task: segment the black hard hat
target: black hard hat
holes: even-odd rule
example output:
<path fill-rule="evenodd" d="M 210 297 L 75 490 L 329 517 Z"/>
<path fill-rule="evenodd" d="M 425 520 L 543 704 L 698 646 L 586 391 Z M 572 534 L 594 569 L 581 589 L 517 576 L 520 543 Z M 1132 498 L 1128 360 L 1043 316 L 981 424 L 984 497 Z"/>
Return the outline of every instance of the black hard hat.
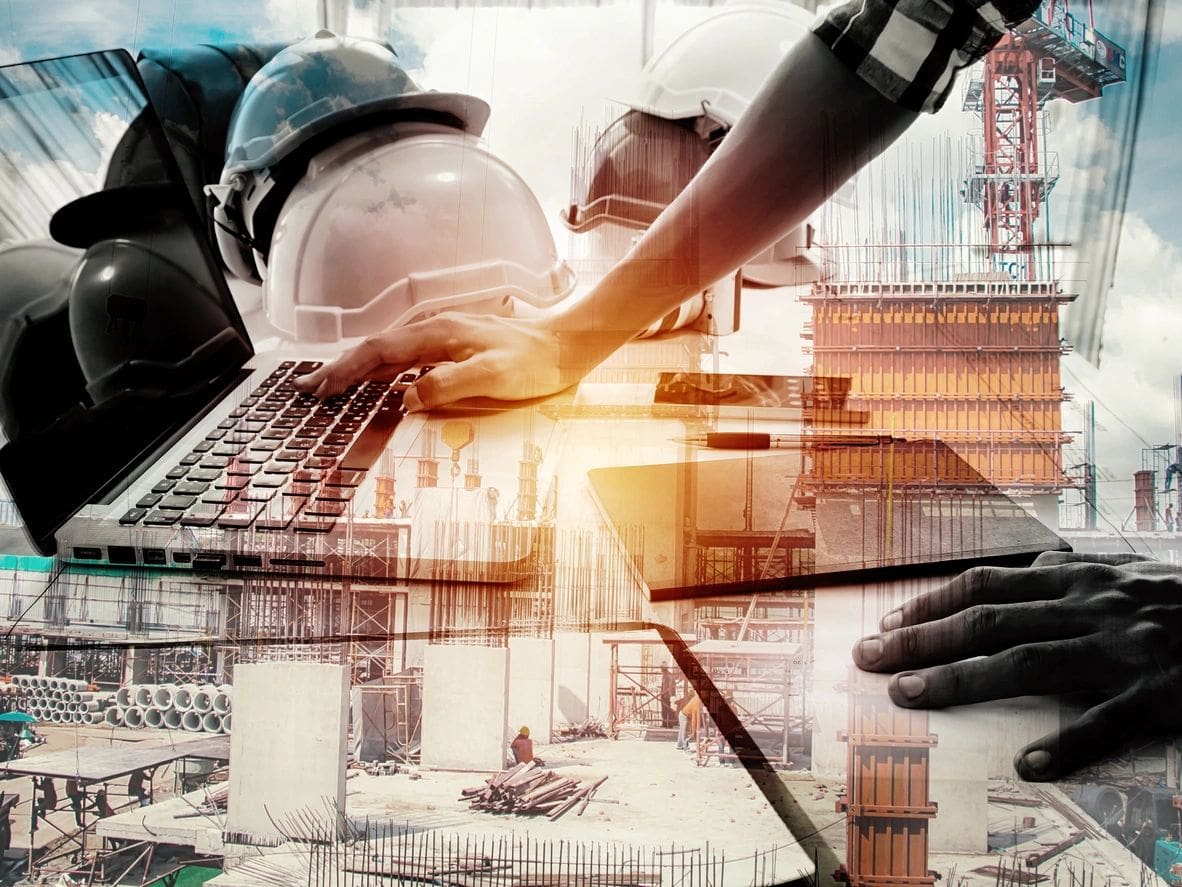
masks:
<path fill-rule="evenodd" d="M 0 377 L 0 421 L 7 439 L 12 440 L 45 427 L 67 409 L 85 398 L 85 381 L 72 345 L 67 314 L 70 279 L 82 252 L 48 240 L 23 242 L 0 248 Z"/>

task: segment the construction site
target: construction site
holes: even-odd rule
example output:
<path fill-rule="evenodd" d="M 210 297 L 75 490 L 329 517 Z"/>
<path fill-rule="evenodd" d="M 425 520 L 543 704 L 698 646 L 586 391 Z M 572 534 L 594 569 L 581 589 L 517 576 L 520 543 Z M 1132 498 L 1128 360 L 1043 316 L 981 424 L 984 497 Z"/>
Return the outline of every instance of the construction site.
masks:
<path fill-rule="evenodd" d="M 943 580 L 872 571 L 1008 553 L 1010 527 L 1060 535 L 1080 551 L 1122 550 L 1095 525 L 1095 463 L 1067 464 L 1060 310 L 1071 303 L 1038 225 L 1056 181 L 1041 116 L 1049 101 L 1086 102 L 1125 82 L 1125 50 L 1099 31 L 1091 13 L 1052 1 L 1008 36 L 964 82 L 963 107 L 979 116 L 982 149 L 960 175 L 963 199 L 981 212 L 973 244 L 822 246 L 805 279 L 744 291 L 730 339 L 709 328 L 628 343 L 572 391 L 499 417 L 428 417 L 396 434 L 348 516 L 350 544 L 365 549 L 365 578 L 86 566 L 16 552 L 0 557 L 0 883 L 28 885 L 449 885 L 479 887 L 843 884 L 853 887 L 1142 887 L 1182 883 L 1182 769 L 1176 744 L 1149 747 L 1056 784 L 1023 783 L 1014 773 L 1013 752 L 1073 716 L 1059 701 L 1022 699 L 932 713 L 895 708 L 882 677 L 854 669 L 849 650 L 892 609 Z M 777 323 L 777 299 L 796 297 L 812 314 L 802 334 L 807 365 L 784 367 L 782 354 L 768 355 L 766 370 L 792 375 L 775 419 L 795 445 L 727 460 L 691 442 L 713 432 L 751 432 L 750 415 L 709 397 L 662 410 L 649 403 L 654 375 L 665 372 L 699 398 L 695 375 L 719 366 L 719 341 L 736 353 Z M 1136 537 L 1162 559 L 1182 560 L 1182 433 L 1175 443 L 1147 451 L 1137 481 Z M 1083 527 L 1059 530 L 1065 495 L 1093 505 Z M 511 578 L 467 569 L 488 560 L 513 564 Z M 435 520 L 412 524 L 406 514 L 426 502 Z M 404 564 L 419 558 L 431 568 L 410 580 Z M 597 158 L 584 144 L 576 149 L 576 168 Z M 641 231 L 653 218 L 642 213 L 624 228 Z M 892 258 L 862 262 L 876 248 Z"/>

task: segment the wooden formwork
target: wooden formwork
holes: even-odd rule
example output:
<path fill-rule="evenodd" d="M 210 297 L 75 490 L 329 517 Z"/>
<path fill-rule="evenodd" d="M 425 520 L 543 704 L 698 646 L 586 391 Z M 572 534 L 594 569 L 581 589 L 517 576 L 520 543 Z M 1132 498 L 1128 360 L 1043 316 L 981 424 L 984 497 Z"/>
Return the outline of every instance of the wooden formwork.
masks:
<path fill-rule="evenodd" d="M 838 736 L 847 743 L 847 794 L 838 801 L 837 810 L 847 815 L 846 865 L 851 887 L 933 887 L 934 879 L 928 870 L 928 827 L 938 808 L 929 796 L 929 754 L 937 738 L 928 732 L 928 712 L 897 708 L 886 695 L 884 682 L 854 672 L 849 685 L 849 729 Z"/>

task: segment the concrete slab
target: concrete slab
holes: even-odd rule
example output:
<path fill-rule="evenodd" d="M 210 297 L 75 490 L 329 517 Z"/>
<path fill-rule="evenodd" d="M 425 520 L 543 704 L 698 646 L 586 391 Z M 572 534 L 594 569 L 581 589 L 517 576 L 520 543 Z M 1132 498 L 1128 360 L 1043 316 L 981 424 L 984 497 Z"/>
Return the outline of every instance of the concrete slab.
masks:
<path fill-rule="evenodd" d="M 527 860 L 556 859 L 560 846 L 565 853 L 599 851 L 604 859 L 614 852 L 617 861 L 628 856 L 662 873 L 661 883 L 690 883 L 677 877 L 677 867 L 685 860 L 714 859 L 710 882 L 716 885 L 770 885 L 788 883 L 813 870 L 812 855 L 802 849 L 743 769 L 715 765 L 697 767 L 692 756 L 667 745 L 633 740 L 598 740 L 539 747 L 539 752 L 560 775 L 586 782 L 608 777 L 581 817 L 573 811 L 556 820 L 472 811 L 460 790 L 480 784 L 489 775 L 438 771 L 375 777 L 359 773 L 348 780 L 349 819 L 366 821 L 372 833 L 385 823 L 404 832 L 403 858 L 418 858 L 408 849 L 437 847 L 486 848 L 479 855 L 497 855 L 516 846 L 514 873 L 554 874 L 560 870 L 530 869 Z M 326 868 L 330 853 L 315 854 L 289 844 L 245 862 L 210 883 L 211 887 L 256 887 L 281 883 L 306 883 L 313 868 L 312 883 L 364 883 L 361 875 L 332 881 Z M 354 848 L 337 856 L 339 864 L 366 858 Z"/>
<path fill-rule="evenodd" d="M 590 695 L 591 635 L 586 633 L 560 632 L 554 636 L 555 649 L 554 686 L 553 697 L 554 711 L 553 720 L 555 725 L 566 723 L 583 723 L 589 716 L 588 700 Z"/>
<path fill-rule="evenodd" d="M 504 766 L 509 739 L 507 723 L 507 701 L 509 697 L 509 648 L 495 647 L 430 645 L 425 649 L 423 677 L 423 709 L 421 739 L 421 760 L 424 767 L 469 770 L 500 770 Z"/>
<path fill-rule="evenodd" d="M 335 828 L 335 811 L 344 810 L 349 675 L 347 666 L 301 662 L 275 662 L 236 666 L 234 728 L 231 738 L 230 794 L 226 830 L 258 842 L 279 841 L 283 833 L 302 833 L 308 829 Z M 287 822 L 297 817 L 308 826 Z"/>

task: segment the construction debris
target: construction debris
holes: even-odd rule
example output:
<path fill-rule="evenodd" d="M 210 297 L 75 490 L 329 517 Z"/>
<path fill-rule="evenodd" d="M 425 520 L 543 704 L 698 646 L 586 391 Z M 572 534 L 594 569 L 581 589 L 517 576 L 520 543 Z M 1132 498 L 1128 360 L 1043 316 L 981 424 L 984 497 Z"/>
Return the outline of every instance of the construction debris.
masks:
<path fill-rule="evenodd" d="M 581 723 L 568 723 L 560 725 L 555 729 L 552 735 L 552 742 L 556 743 L 569 742 L 584 739 L 609 738 L 602 722 L 595 719 L 589 719 Z"/>
<path fill-rule="evenodd" d="M 488 778 L 483 786 L 462 789 L 462 799 L 468 799 L 473 809 L 497 813 L 511 813 L 521 815 L 547 815 L 549 819 L 555 820 L 574 807 L 579 805 L 578 816 L 582 814 L 593 795 L 606 780 L 606 776 L 591 784 L 560 776 L 552 771 L 543 769 L 531 760 Z"/>

